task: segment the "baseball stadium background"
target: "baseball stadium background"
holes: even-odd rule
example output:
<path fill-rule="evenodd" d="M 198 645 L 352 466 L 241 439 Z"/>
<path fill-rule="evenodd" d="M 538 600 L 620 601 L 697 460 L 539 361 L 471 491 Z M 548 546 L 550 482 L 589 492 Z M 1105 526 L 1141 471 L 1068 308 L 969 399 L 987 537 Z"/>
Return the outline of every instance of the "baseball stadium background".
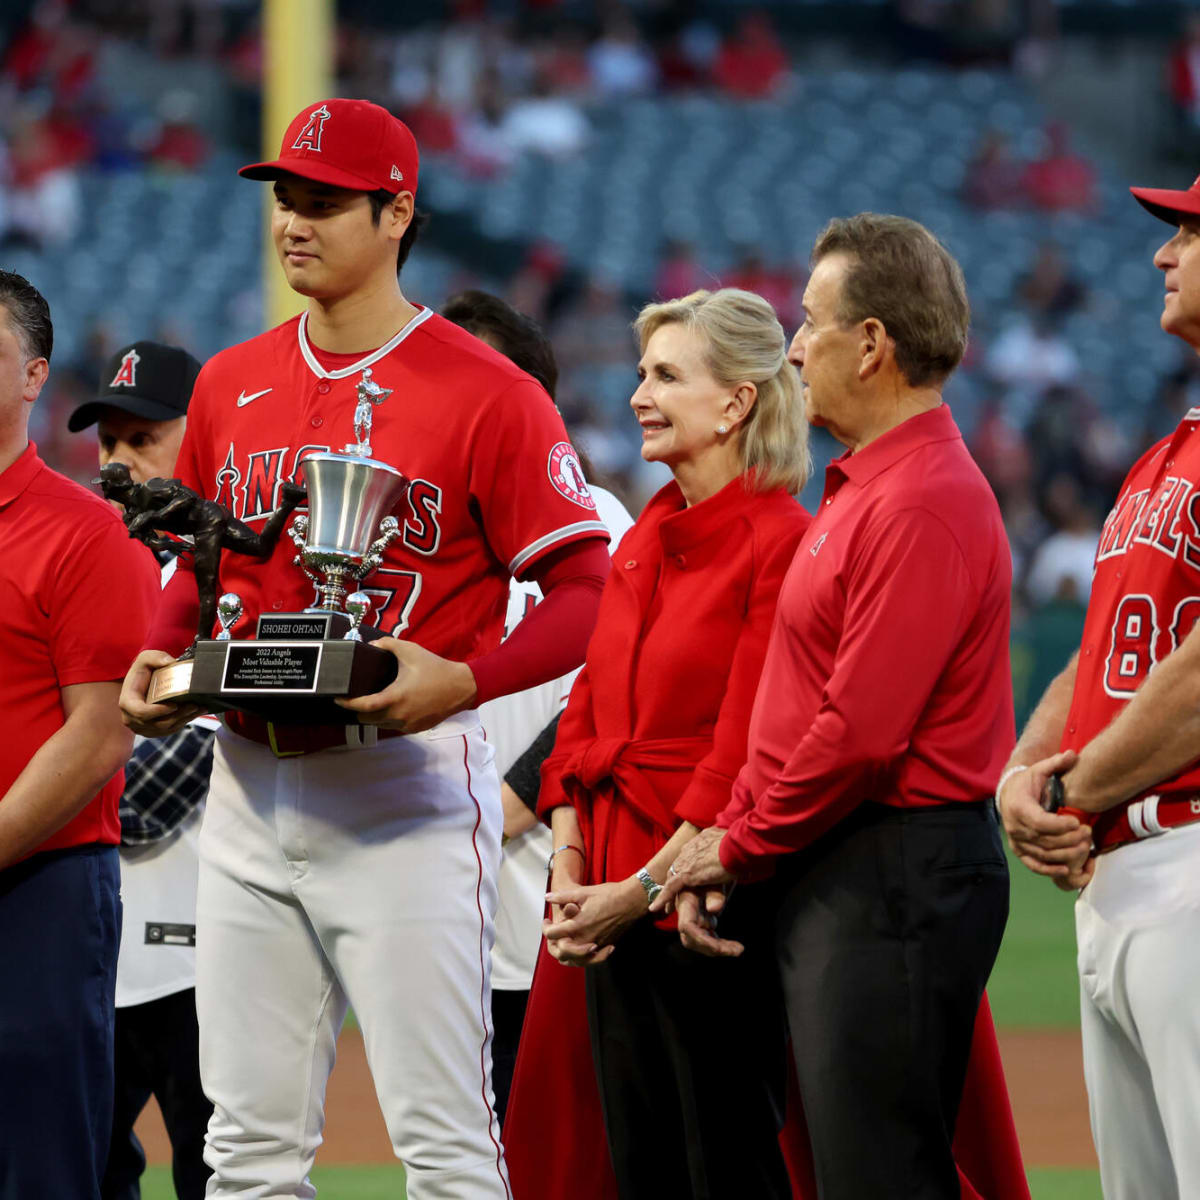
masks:
<path fill-rule="evenodd" d="M 706 286 L 738 285 L 767 295 L 790 331 L 799 323 L 808 247 L 827 218 L 866 209 L 907 214 L 934 229 L 963 264 L 975 313 L 970 350 L 946 397 L 1001 502 L 1015 558 L 1014 678 L 1019 722 L 1079 638 L 1098 528 L 1129 462 L 1200 399 L 1200 362 L 1158 328 L 1162 283 L 1150 260 L 1165 231 L 1128 198 L 1128 183 L 1186 187 L 1200 169 L 1200 9 L 1152 0 L 606 0 L 10 0 L 0 10 L 0 265 L 28 276 L 50 300 L 57 337 L 50 379 L 34 414 L 33 434 L 48 462 L 86 482 L 94 472 L 94 440 L 65 432 L 67 413 L 96 390 L 98 367 L 117 345 L 144 336 L 184 346 L 202 358 L 296 311 L 264 249 L 264 187 L 236 178 L 236 165 L 274 152 L 287 117 L 323 94 L 370 97 L 409 121 L 423 150 L 419 205 L 433 217 L 403 275 L 406 295 L 433 307 L 465 285 L 499 291 L 550 328 L 562 371 L 559 407 L 601 477 L 636 512 L 662 479 L 642 464 L 627 400 L 636 383 L 630 321 L 640 303 Z M 990 991 L 1035 1200 L 1090 1200 L 1100 1195 L 1081 1075 L 1070 897 L 1015 868 L 1010 925 Z M 355 1029 L 343 1035 L 315 1182 L 337 1200 L 402 1195 Z M 171 1196 L 162 1124 L 151 1111 L 140 1124 L 150 1155 L 147 1200 Z M 819 469 L 836 450 L 822 435 L 814 446 Z M 811 506 L 820 489 L 820 469 L 803 498 Z"/>

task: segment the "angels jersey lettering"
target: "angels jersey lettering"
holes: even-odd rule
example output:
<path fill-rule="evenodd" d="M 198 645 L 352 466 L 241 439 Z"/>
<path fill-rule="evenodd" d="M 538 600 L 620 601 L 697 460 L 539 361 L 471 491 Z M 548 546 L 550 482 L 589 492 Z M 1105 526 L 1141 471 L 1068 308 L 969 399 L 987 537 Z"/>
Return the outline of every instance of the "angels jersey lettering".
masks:
<path fill-rule="evenodd" d="M 1084 630 L 1073 697 L 1062 747 L 1080 749 L 1105 728 L 1135 693 L 1154 666 L 1179 647 L 1200 618 L 1200 433 L 1200 412 L 1192 410 L 1172 434 L 1149 449 L 1133 466 L 1103 527 L 1098 545 L 1093 585 Z M 1155 787 L 1155 792 L 1200 788 L 1200 769 L 1198 765 Z"/>
<path fill-rule="evenodd" d="M 372 456 L 398 469 L 412 481 L 408 495 L 395 507 L 403 535 L 388 548 L 381 568 L 364 581 L 375 605 L 368 621 L 457 661 L 476 657 L 500 644 L 510 576 L 524 577 L 540 558 L 574 541 L 608 534 L 585 487 L 564 487 L 546 471 L 549 459 L 573 460 L 559 413 L 542 388 L 497 352 L 425 308 L 385 346 L 365 356 L 323 354 L 308 344 L 303 316 L 213 357 L 197 379 L 176 472 L 187 486 L 222 503 L 251 526 L 259 526 L 275 508 L 283 480 L 302 481 L 306 456 L 355 443 L 354 414 L 364 370 L 391 395 L 373 407 Z M 266 564 L 227 553 L 221 562 L 220 589 L 240 595 L 245 613 L 233 636 L 251 637 L 261 612 L 298 611 L 313 602 L 314 586 L 293 562 L 295 546 L 284 536 Z M 238 406 L 238 396 L 260 393 L 252 405 Z"/>

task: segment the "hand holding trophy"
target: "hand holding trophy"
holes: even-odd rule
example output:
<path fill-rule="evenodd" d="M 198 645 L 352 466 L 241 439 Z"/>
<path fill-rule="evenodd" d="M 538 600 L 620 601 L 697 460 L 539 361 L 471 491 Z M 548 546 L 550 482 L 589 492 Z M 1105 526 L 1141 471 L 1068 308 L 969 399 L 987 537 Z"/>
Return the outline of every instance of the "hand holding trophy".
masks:
<path fill-rule="evenodd" d="M 346 724 L 347 714 L 332 701 L 380 691 L 396 676 L 395 656 L 370 644 L 384 632 L 365 623 L 371 599 L 357 586 L 380 565 L 386 548 L 400 535 L 401 524 L 390 512 L 408 491 L 408 480 L 396 469 L 371 457 L 370 438 L 374 407 L 391 393 L 373 382 L 364 368 L 354 419 L 356 441 L 339 453 L 316 453 L 301 461 L 305 487 L 287 481 L 281 485 L 279 506 L 258 534 L 216 502 L 204 499 L 175 479 L 134 484 L 123 464 L 107 464 L 98 480 L 106 497 L 123 505 L 129 534 L 156 549 L 180 546 L 164 534 L 190 538 L 200 605 L 197 638 L 178 660 L 154 671 L 145 699 L 150 704 L 172 702 L 217 711 L 240 709 L 279 723 Z M 242 616 L 242 600 L 232 592 L 217 596 L 221 552 L 227 550 L 263 559 L 272 553 L 290 515 L 307 500 L 308 512 L 296 515 L 288 532 L 298 551 L 294 561 L 317 586 L 317 601 L 303 612 L 260 614 L 254 638 L 240 640 L 232 632 Z"/>

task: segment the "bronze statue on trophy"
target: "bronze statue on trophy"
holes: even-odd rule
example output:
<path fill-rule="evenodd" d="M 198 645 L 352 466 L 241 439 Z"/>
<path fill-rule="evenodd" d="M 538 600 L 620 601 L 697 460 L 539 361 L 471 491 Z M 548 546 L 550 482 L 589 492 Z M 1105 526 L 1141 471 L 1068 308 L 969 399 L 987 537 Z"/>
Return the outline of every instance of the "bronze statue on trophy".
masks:
<path fill-rule="evenodd" d="M 272 553 L 291 513 L 306 500 L 306 488 L 289 481 L 281 483 L 279 505 L 259 534 L 215 501 L 205 499 L 176 479 L 153 478 L 143 485 L 133 482 L 127 465 L 113 461 L 102 468 L 98 483 L 106 499 L 121 505 L 128 533 L 155 551 L 171 550 L 192 552 L 199 604 L 197 640 L 211 637 L 217 613 L 217 587 L 221 553 L 225 550 L 264 560 Z M 195 653 L 195 642 L 179 657 L 189 659 Z M 191 544 L 162 535 L 191 536 Z"/>

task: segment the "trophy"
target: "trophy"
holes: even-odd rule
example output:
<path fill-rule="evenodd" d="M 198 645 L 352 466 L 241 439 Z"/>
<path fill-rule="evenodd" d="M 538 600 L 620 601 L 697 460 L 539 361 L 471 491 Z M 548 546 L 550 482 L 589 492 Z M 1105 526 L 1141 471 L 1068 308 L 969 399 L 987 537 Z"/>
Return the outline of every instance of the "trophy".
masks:
<path fill-rule="evenodd" d="M 410 482 L 396 468 L 372 458 L 370 442 L 373 411 L 392 391 L 375 384 L 367 367 L 357 388 L 358 403 L 354 413 L 355 441 L 340 452 L 316 453 L 301 461 L 304 485 L 282 484 L 279 506 L 258 535 L 213 501 L 204 500 L 175 480 L 132 484 L 125 467 L 106 465 L 99 481 L 106 497 L 124 505 L 128 532 L 156 549 L 177 546 L 162 533 L 191 534 L 201 612 L 197 639 L 178 661 L 154 672 L 146 695 L 149 702 L 179 701 L 217 712 L 236 708 L 278 723 L 351 724 L 354 717 L 333 703 L 334 698 L 369 694 L 384 689 L 396 676 L 396 659 L 370 643 L 384 632 L 366 623 L 372 600 L 358 585 L 380 565 L 385 550 L 401 533 L 401 524 L 390 512 L 405 495 Z M 254 638 L 236 638 L 233 631 L 244 614 L 241 598 L 232 592 L 215 597 L 221 550 L 265 557 L 272 552 L 288 518 L 306 498 L 309 512 L 297 514 L 287 532 L 297 550 L 293 563 L 315 584 L 315 603 L 301 612 L 260 614 Z M 213 619 L 221 628 L 212 638 Z"/>

